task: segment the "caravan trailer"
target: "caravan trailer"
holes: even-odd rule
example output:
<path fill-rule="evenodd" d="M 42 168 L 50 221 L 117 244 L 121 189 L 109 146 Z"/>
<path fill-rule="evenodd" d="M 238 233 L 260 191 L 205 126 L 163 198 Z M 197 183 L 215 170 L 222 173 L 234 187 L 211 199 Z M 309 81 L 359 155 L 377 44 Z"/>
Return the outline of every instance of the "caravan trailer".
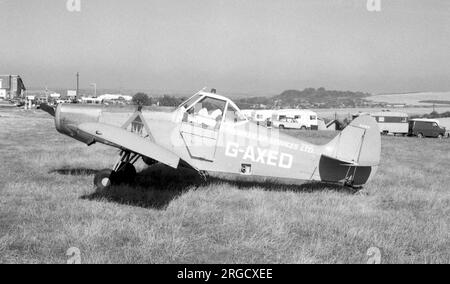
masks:
<path fill-rule="evenodd" d="M 409 118 L 408 114 L 402 112 L 380 111 L 382 112 L 366 113 L 361 113 L 353 115 L 353 119 L 363 114 L 371 116 L 375 118 L 378 124 L 381 133 L 387 135 L 387 134 L 402 135 L 407 135 L 409 131 Z"/>
<path fill-rule="evenodd" d="M 300 109 L 282 109 L 274 112 L 272 116 L 272 122 L 275 127 L 284 128 L 295 128 L 305 130 L 309 129 L 310 130 L 318 130 L 318 114 L 310 110 Z M 284 121 L 295 121 L 294 125 L 293 123 L 285 124 Z M 291 126 L 295 125 L 295 127 Z"/>

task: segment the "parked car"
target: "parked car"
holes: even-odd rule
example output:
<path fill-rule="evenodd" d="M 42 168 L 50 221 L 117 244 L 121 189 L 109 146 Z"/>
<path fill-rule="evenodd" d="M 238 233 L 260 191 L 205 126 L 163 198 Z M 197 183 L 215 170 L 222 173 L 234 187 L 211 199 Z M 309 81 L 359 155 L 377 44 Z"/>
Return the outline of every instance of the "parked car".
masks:
<path fill-rule="evenodd" d="M 273 112 L 272 118 L 272 122 L 281 121 L 285 122 L 289 119 L 294 119 L 296 123 L 301 126 L 299 128 L 296 124 L 295 127 L 289 127 L 284 124 L 285 128 L 290 128 L 306 130 L 318 130 L 318 114 L 310 110 L 302 109 L 280 109 L 282 110 L 277 110 Z M 274 128 L 278 126 L 274 124 Z"/>
<path fill-rule="evenodd" d="M 281 118 L 281 119 L 273 121 L 272 123 L 273 127 L 283 129 L 304 129 L 304 126 L 295 119 L 291 118 Z"/>
<path fill-rule="evenodd" d="M 447 134 L 446 128 L 444 127 L 439 126 L 439 122 L 438 120 L 430 119 L 414 119 L 409 121 L 409 135 L 412 136 L 416 136 L 420 138 L 427 137 L 433 137 L 442 138 L 446 137 L 446 132 Z"/>

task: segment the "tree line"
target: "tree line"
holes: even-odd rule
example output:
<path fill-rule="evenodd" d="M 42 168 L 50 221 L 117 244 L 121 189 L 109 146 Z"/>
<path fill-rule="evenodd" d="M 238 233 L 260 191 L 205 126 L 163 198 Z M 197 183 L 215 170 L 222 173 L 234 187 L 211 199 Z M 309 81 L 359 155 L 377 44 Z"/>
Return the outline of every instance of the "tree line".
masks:
<path fill-rule="evenodd" d="M 326 108 L 335 107 L 354 107 L 363 105 L 366 97 L 370 96 L 370 94 L 361 92 L 327 90 L 323 87 L 318 89 L 312 88 L 307 88 L 301 91 L 297 90 L 287 90 L 278 95 L 270 97 L 257 96 L 237 99 L 235 102 L 241 109 L 256 108 L 279 108 L 320 107 Z M 141 104 L 147 106 L 154 105 L 174 107 L 179 105 L 188 98 L 169 95 L 165 95 L 158 97 L 152 97 L 144 93 L 136 93 L 133 98 L 133 102 L 136 104 Z"/>
<path fill-rule="evenodd" d="M 184 101 L 188 98 L 184 97 L 178 97 L 169 95 L 165 95 L 158 97 L 152 97 L 145 93 L 138 93 L 134 95 L 132 100 L 134 104 L 146 106 L 157 105 L 161 106 L 174 107 L 178 106 Z"/>
<path fill-rule="evenodd" d="M 270 97 L 254 97 L 237 99 L 236 103 L 243 108 L 261 108 L 262 105 L 268 108 L 278 107 L 283 108 L 293 108 L 318 106 L 326 108 L 333 107 L 353 107 L 363 105 L 366 97 L 370 96 L 369 93 L 346 91 L 327 90 L 322 87 L 317 89 L 313 88 L 306 88 L 302 91 L 296 90 L 287 90 L 276 96 Z"/>

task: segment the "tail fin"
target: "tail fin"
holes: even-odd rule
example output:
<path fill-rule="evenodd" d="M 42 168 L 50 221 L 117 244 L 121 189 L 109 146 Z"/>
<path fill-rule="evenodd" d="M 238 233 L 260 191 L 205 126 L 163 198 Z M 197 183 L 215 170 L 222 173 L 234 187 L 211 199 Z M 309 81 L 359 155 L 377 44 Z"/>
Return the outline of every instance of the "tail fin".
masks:
<path fill-rule="evenodd" d="M 324 146 L 319 168 L 322 181 L 339 182 L 344 182 L 353 185 L 363 185 L 374 175 L 379 165 L 381 152 L 381 139 L 379 129 L 375 119 L 369 116 L 361 116 L 356 119 L 333 140 L 328 144 Z"/>
<path fill-rule="evenodd" d="M 381 148 L 381 140 L 379 128 L 374 118 L 367 116 L 362 116 L 354 120 L 349 126 L 348 126 L 332 141 L 326 146 L 327 151 L 326 155 L 333 158 L 362 166 L 378 166 L 380 160 Z"/>

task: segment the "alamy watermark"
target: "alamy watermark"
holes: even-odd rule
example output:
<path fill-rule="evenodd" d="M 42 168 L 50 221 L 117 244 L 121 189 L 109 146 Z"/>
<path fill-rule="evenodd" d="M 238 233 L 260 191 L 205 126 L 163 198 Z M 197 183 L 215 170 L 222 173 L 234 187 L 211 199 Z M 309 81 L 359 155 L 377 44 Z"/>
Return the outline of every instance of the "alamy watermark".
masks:
<path fill-rule="evenodd" d="M 381 0 L 367 0 L 367 4 L 366 6 L 368 11 L 371 12 L 381 12 Z"/>
<path fill-rule="evenodd" d="M 66 5 L 66 9 L 70 12 L 81 12 L 81 0 L 67 0 Z"/>
<path fill-rule="evenodd" d="M 341 7 L 351 8 L 360 9 L 364 9 L 364 8 L 369 12 L 381 12 L 382 8 L 382 0 L 334 0 L 334 5 L 338 5 Z"/>
<path fill-rule="evenodd" d="M 368 259 L 367 264 L 381 264 L 381 260 L 382 256 L 381 251 L 379 248 L 375 247 L 370 247 L 372 248 L 369 248 L 366 254 L 369 258 Z"/>
<path fill-rule="evenodd" d="M 72 247 L 67 250 L 66 255 L 67 256 L 69 257 L 67 261 L 67 264 L 81 264 L 81 253 L 80 249 L 79 249 L 75 247 Z"/>
<path fill-rule="evenodd" d="M 366 7 L 367 11 L 372 12 L 381 12 L 382 6 L 382 0 L 367 0 L 366 5 Z M 70 12 L 81 12 L 81 0 L 67 0 L 66 5 L 67 10 Z M 341 3 L 349 4 L 349 3 L 354 5 L 356 6 L 359 1 L 357 0 L 350 1 L 346 0 L 344 1 L 340 0 Z"/>
<path fill-rule="evenodd" d="M 376 247 L 372 247 L 367 250 L 366 254 L 368 257 L 367 264 L 381 264 L 382 262 L 382 253 L 380 249 Z M 66 255 L 67 256 L 69 257 L 67 261 L 67 264 L 81 264 L 81 252 L 79 248 L 75 247 L 72 247 L 67 250 Z"/>

